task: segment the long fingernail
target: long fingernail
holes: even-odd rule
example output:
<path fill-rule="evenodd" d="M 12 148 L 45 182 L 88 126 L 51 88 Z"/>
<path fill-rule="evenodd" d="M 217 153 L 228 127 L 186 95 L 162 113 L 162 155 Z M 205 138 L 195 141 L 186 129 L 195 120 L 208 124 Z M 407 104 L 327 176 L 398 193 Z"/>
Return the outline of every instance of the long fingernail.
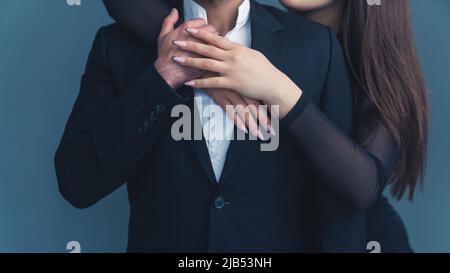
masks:
<path fill-rule="evenodd" d="M 246 127 L 242 125 L 240 126 L 240 130 L 241 130 L 247 134 L 248 134 L 248 131 Z"/>
<path fill-rule="evenodd" d="M 181 57 L 174 57 L 172 58 L 173 60 L 174 61 L 179 63 L 183 63 L 187 60 L 185 58 Z"/>
<path fill-rule="evenodd" d="M 194 81 L 190 81 L 188 82 L 187 82 L 183 85 L 190 86 L 195 86 L 195 82 Z"/>
<path fill-rule="evenodd" d="M 189 33 L 194 34 L 198 32 L 198 30 L 193 28 L 186 28 L 185 30 Z"/>
<path fill-rule="evenodd" d="M 261 131 L 258 129 L 257 135 L 260 140 L 265 141 L 265 139 Z"/>
<path fill-rule="evenodd" d="M 188 44 L 184 41 L 173 41 L 173 44 L 180 47 L 186 47 L 187 45 Z"/>
<path fill-rule="evenodd" d="M 268 127 L 268 131 L 271 135 L 276 136 L 276 133 L 273 127 L 269 124 Z"/>

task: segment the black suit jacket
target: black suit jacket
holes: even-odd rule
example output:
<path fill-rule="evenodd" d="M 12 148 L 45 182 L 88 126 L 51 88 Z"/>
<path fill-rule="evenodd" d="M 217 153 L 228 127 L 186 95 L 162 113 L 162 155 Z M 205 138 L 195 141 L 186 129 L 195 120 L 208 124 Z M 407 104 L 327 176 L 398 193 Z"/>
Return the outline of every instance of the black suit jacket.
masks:
<path fill-rule="evenodd" d="M 114 24 L 103 28 L 98 31 L 82 80 L 80 91 L 55 157 L 56 172 L 61 193 L 76 208 L 90 207 L 126 183 L 131 209 L 129 227 L 128 252 L 272 252 L 341 251 L 364 251 L 364 212 L 349 208 L 319 183 L 304 157 L 281 127 L 279 149 L 273 152 L 261 152 L 259 141 L 231 141 L 220 183 L 215 181 L 205 141 L 174 141 L 169 133 L 174 120 L 170 115 L 173 105 L 184 104 L 193 107 L 192 90 L 174 92 L 159 75 L 153 66 L 156 55 L 155 50 Z M 252 47 L 260 51 L 275 65 L 289 76 L 337 124 L 349 134 L 352 129 L 352 98 L 344 59 L 338 41 L 330 30 L 304 19 L 252 1 L 251 11 L 252 29 Z M 302 110 L 296 107 L 287 119 Z"/>

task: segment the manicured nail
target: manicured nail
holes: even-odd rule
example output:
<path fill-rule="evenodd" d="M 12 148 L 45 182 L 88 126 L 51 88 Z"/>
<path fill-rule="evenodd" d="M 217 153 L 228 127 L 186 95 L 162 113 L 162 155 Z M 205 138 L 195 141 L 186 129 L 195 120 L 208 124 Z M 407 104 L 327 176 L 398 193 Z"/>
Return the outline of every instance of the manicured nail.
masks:
<path fill-rule="evenodd" d="M 271 135 L 276 136 L 276 134 L 274 129 L 269 123 L 268 127 L 268 131 Z"/>
<path fill-rule="evenodd" d="M 186 47 L 187 45 L 188 44 L 184 41 L 173 41 L 173 44 L 180 47 Z"/>
<path fill-rule="evenodd" d="M 188 81 L 190 82 L 186 82 L 185 85 L 188 86 L 195 86 L 195 82 L 193 81 Z"/>
<path fill-rule="evenodd" d="M 198 30 L 193 28 L 186 28 L 185 30 L 189 33 L 194 34 L 198 32 Z"/>
<path fill-rule="evenodd" d="M 187 60 L 185 58 L 181 57 L 174 57 L 172 58 L 173 60 L 174 61 L 179 63 L 183 63 Z"/>
<path fill-rule="evenodd" d="M 265 141 L 265 139 L 261 131 L 258 129 L 257 135 L 260 140 Z"/>
<path fill-rule="evenodd" d="M 240 130 L 241 130 L 247 134 L 248 134 L 248 131 L 246 127 L 242 125 L 240 126 Z"/>

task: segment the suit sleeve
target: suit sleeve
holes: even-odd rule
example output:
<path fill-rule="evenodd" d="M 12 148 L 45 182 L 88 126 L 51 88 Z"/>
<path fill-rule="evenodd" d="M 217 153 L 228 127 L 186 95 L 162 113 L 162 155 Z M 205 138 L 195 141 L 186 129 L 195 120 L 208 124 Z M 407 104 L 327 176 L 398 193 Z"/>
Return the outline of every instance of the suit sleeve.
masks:
<path fill-rule="evenodd" d="M 92 205 L 124 184 L 144 154 L 148 153 L 162 130 L 167 129 L 170 117 L 170 110 L 175 104 L 185 103 L 185 98 L 173 91 L 160 76 L 151 64 L 127 89 L 119 94 L 112 77 L 108 60 L 107 47 L 107 34 L 105 29 L 101 29 L 97 34 L 81 82 L 80 92 L 70 115 L 61 141 L 55 155 L 55 165 L 59 189 L 63 196 L 75 207 L 82 208 Z"/>
<path fill-rule="evenodd" d="M 348 179 L 358 179 L 362 177 L 352 177 L 361 171 L 351 164 L 355 162 L 351 159 L 355 154 L 355 147 L 350 139 L 353 129 L 353 98 L 345 60 L 340 45 L 335 36 L 330 29 L 330 42 L 329 61 L 327 75 L 320 100 L 320 105 L 316 106 L 308 99 L 307 94 L 303 93 L 302 97 L 292 111 L 281 121 L 282 126 L 286 127 L 292 138 L 302 152 L 310 162 L 319 181 L 315 186 L 318 190 L 317 203 L 317 211 L 319 245 L 320 251 L 327 252 L 359 252 L 364 250 L 365 232 L 365 213 L 353 205 L 360 206 L 358 198 L 361 196 L 366 197 L 367 191 L 371 191 L 371 184 L 361 185 L 346 184 Z M 364 183 L 362 180 L 356 183 Z M 354 203 L 347 202 L 349 200 Z"/>

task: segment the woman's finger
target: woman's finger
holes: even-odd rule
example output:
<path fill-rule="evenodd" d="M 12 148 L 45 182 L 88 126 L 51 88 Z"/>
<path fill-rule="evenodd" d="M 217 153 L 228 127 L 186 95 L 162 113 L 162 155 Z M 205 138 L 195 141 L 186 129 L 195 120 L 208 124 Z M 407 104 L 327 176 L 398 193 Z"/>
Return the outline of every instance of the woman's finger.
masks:
<path fill-rule="evenodd" d="M 249 105 L 255 105 L 256 109 L 252 108 L 252 110 L 257 110 L 253 114 L 256 116 L 260 126 L 267 132 L 273 134 L 275 134 L 274 133 L 271 127 L 271 122 L 268 113 L 268 107 L 264 105 L 262 105 L 260 101 L 248 98 L 249 97 L 243 97 L 244 101 Z"/>
<path fill-rule="evenodd" d="M 236 127 L 247 134 L 249 133 L 247 128 L 244 122 L 240 117 L 236 111 L 235 111 L 233 103 L 229 100 L 224 100 L 224 103 L 218 103 L 225 111 L 226 113 L 229 117 L 234 123 Z"/>
<path fill-rule="evenodd" d="M 223 89 L 233 89 L 232 86 L 225 77 L 212 77 L 210 78 L 193 80 L 185 83 L 186 86 L 189 86 L 197 88 L 208 89 L 214 89 L 218 88 Z"/>
<path fill-rule="evenodd" d="M 256 117 L 252 114 L 257 110 L 255 109 L 250 109 L 256 107 L 253 105 L 247 105 L 240 95 L 239 95 L 235 93 L 232 95 L 230 95 L 229 99 L 234 106 L 235 110 L 239 116 L 241 120 L 243 120 L 250 133 L 261 140 L 264 140 L 264 137 L 259 129 L 256 119 Z"/>
<path fill-rule="evenodd" d="M 220 61 L 225 60 L 226 52 L 223 50 L 214 46 L 212 46 L 196 42 L 190 41 L 173 41 L 174 44 L 180 48 L 186 51 L 194 53 L 198 55 L 213 59 L 218 60 Z"/>
<path fill-rule="evenodd" d="M 196 38 L 210 44 L 220 48 L 226 50 L 232 49 L 235 45 L 235 44 L 226 38 L 221 36 L 220 35 L 205 31 L 201 29 L 193 28 L 187 28 L 186 31 Z"/>
<path fill-rule="evenodd" d="M 173 60 L 181 65 L 202 70 L 219 73 L 226 73 L 228 70 L 228 66 L 223 62 L 211 59 L 205 58 L 178 57 L 176 56 L 177 57 L 173 57 Z"/>
<path fill-rule="evenodd" d="M 236 127 L 247 134 L 248 134 L 248 131 L 243 120 L 241 120 L 239 116 L 236 112 L 233 104 L 228 98 L 229 90 L 221 89 L 208 89 L 207 92 L 213 99 L 226 113 L 228 117 L 232 120 Z"/>

